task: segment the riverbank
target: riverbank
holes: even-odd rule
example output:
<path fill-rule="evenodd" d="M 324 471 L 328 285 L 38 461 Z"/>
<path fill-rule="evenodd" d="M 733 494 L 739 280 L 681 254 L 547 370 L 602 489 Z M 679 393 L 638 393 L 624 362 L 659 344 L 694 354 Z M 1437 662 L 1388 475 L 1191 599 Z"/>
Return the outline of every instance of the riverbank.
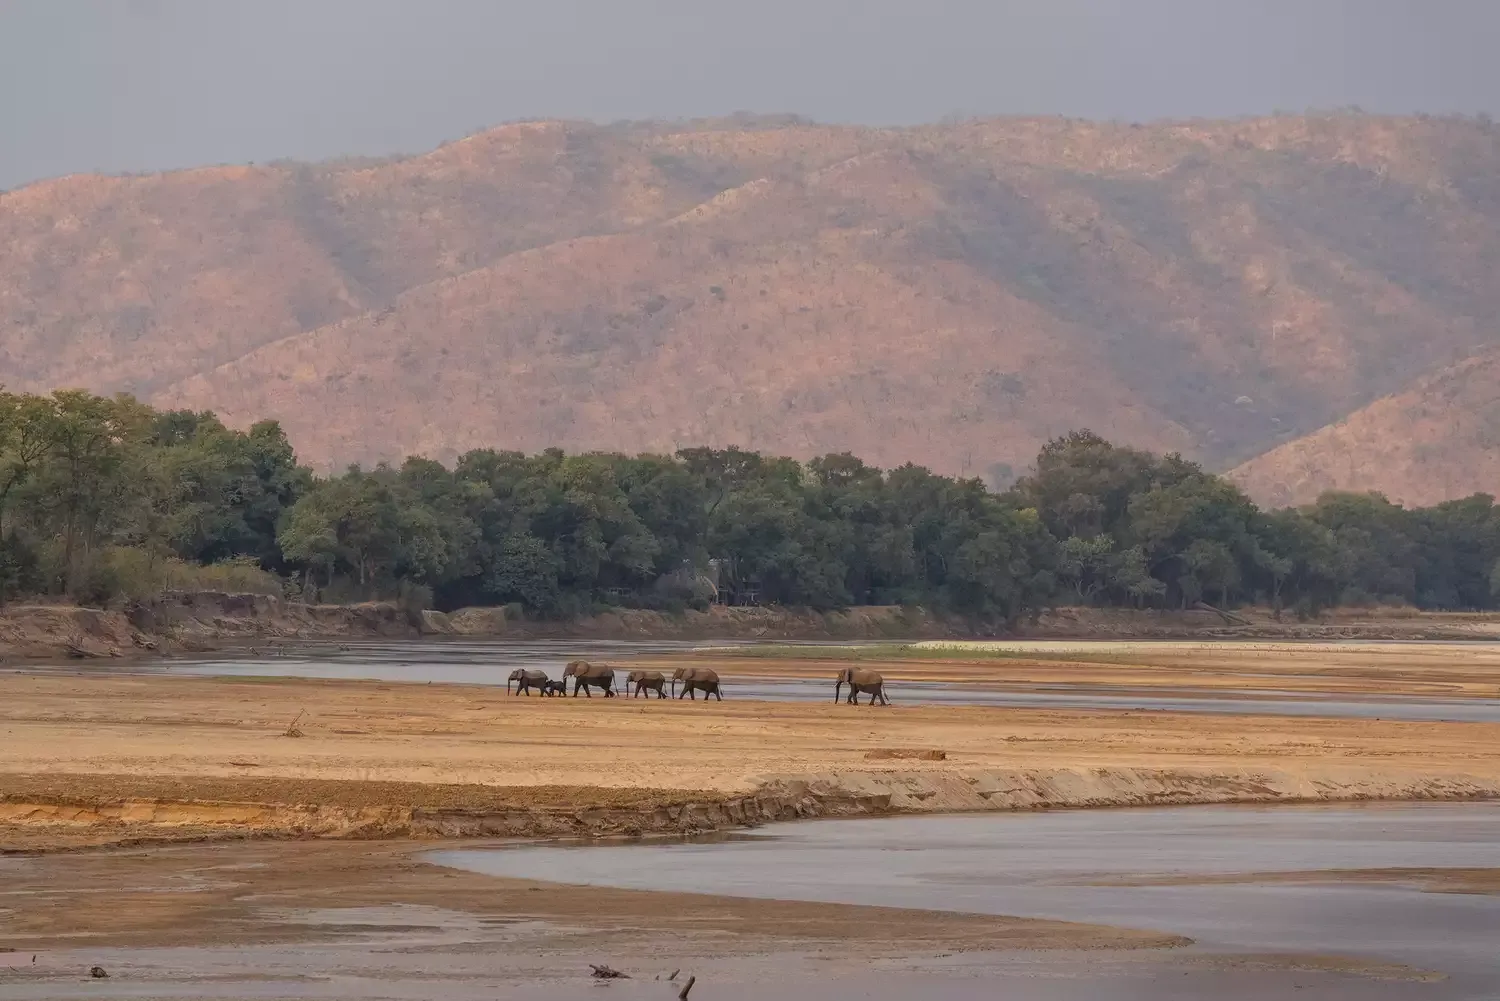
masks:
<path fill-rule="evenodd" d="M 0 662 L 122 658 L 333 639 L 409 638 L 446 636 L 607 640 L 900 641 L 985 638 L 996 631 L 917 608 L 873 606 L 826 612 L 778 607 L 714 607 L 675 613 L 620 608 L 558 623 L 511 618 L 503 608 L 467 608 L 450 613 L 409 610 L 389 601 L 347 605 L 309 605 L 260 594 L 179 591 L 110 611 L 62 604 L 16 605 L 0 609 Z M 1500 614 L 1422 612 L 1410 609 L 1337 609 L 1315 620 L 1278 619 L 1260 608 L 1223 615 L 1206 609 L 1182 611 L 1060 608 L 1015 626 L 1009 639 L 1125 640 L 1410 641 L 1500 640 Z"/>
<path fill-rule="evenodd" d="M 51 673 L 0 675 L 0 848 L 21 851 L 134 841 L 263 837 L 503 837 L 636 835 L 697 832 L 791 818 L 945 811 L 1129 806 L 1198 803 L 1500 798 L 1500 724 L 942 706 L 859 707 L 730 699 L 723 702 L 519 698 L 490 687 L 289 680 L 232 680 Z"/>
<path fill-rule="evenodd" d="M 80 607 L 66 604 L 13 605 L 0 610 L 0 662 L 108 659 L 155 656 L 186 650 L 202 650 L 278 641 L 342 638 L 413 638 L 422 634 L 421 625 L 396 604 L 379 602 L 351 605 L 305 605 L 262 594 L 231 594 L 215 592 L 182 592 L 112 610 Z"/>

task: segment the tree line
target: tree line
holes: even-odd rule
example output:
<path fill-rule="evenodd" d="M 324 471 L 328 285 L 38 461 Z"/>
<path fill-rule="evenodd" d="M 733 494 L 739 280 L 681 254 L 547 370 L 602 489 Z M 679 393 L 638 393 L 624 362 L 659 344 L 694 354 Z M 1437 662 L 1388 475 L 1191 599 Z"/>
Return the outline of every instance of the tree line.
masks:
<path fill-rule="evenodd" d="M 1340 604 L 1396 602 L 1437 609 L 1486 609 L 1500 606 L 1500 510 L 1488 494 L 1410 510 L 1371 494 L 1330 493 L 1304 509 L 1262 510 L 1232 483 L 1185 459 L 1117 446 L 1086 430 L 1059 437 L 1042 448 L 1032 472 L 1002 492 L 910 464 L 884 471 L 843 453 L 802 462 L 733 448 L 688 448 L 671 455 L 476 450 L 449 467 L 423 458 L 320 477 L 301 465 L 280 426 L 268 420 L 243 431 L 227 428 L 211 413 L 156 410 L 133 399 L 67 391 L 46 396 L 0 393 L 0 601 L 51 595 L 97 605 L 182 588 L 252 589 L 332 602 L 395 596 L 438 608 L 516 604 L 535 617 L 569 617 L 610 605 L 678 609 L 723 599 L 831 609 L 864 604 L 915 604 L 998 624 L 1059 604 L 1163 608 L 1260 603 L 1306 615 Z"/>

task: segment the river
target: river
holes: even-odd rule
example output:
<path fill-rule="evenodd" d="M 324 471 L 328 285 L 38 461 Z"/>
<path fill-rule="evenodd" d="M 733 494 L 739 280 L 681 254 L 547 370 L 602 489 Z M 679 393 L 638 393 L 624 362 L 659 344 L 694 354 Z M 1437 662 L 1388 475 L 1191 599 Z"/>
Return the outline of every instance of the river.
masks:
<path fill-rule="evenodd" d="M 680 653 L 707 646 L 721 649 L 737 642 L 554 640 L 512 641 L 432 640 L 289 646 L 284 655 L 203 655 L 59 668 L 72 671 L 142 672 L 204 677 L 289 677 L 413 683 L 446 683 L 502 686 L 515 668 L 540 669 L 557 678 L 569 659 L 617 661 L 628 657 Z M 1000 687 L 922 682 L 891 682 L 889 695 L 896 704 L 953 705 L 1065 709 L 1148 710 L 1194 713 L 1228 713 L 1438 721 L 1500 722 L 1500 700 L 1483 698 L 1350 696 L 1288 691 L 1256 686 L 1247 680 L 1247 686 L 1230 691 L 1177 686 L 1152 692 L 1097 684 L 1029 686 L 1023 691 Z M 783 701 L 831 701 L 832 681 L 725 675 L 725 697 Z"/>
<path fill-rule="evenodd" d="M 1439 983 L 1405 983 L 1397 997 L 1500 998 L 1500 894 L 1423 891 L 1415 877 L 1377 882 L 1340 878 L 1328 870 L 1500 869 L 1500 804 L 1427 804 L 1350 807 L 1206 807 L 973 816 L 945 816 L 787 824 L 704 842 L 605 847 L 544 845 L 434 852 L 430 857 L 442 865 L 490 874 L 611 887 L 960 911 L 1102 923 L 1179 933 L 1195 940 L 1194 953 L 1335 955 L 1441 973 Z M 1244 882 L 1193 885 L 1193 879 L 1240 877 Z M 1060 997 L 1049 989 L 1007 997 Z M 1136 996 L 1116 994 L 1097 982 L 1095 997 Z M 1302 873 L 1294 883 L 1264 873 Z"/>

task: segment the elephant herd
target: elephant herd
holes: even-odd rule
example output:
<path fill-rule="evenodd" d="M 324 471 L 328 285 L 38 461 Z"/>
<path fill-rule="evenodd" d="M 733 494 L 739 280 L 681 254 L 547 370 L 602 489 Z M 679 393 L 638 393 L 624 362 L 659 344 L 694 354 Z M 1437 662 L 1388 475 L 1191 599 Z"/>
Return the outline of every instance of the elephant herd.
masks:
<path fill-rule="evenodd" d="M 543 670 L 515 669 L 507 680 L 507 694 L 513 681 L 517 684 L 516 694 L 529 694 L 533 690 L 547 696 L 567 694 L 567 680 L 574 680 L 573 697 L 581 692 L 591 698 L 593 689 L 599 688 L 606 698 L 617 696 L 615 667 L 575 660 L 566 665 L 561 680 L 551 680 Z M 711 695 L 722 701 L 717 673 L 708 668 L 677 668 L 670 679 L 673 697 L 681 699 L 684 695 L 696 701 L 696 693 L 701 691 L 706 699 Z M 661 672 L 634 670 L 626 675 L 626 691 L 635 698 L 655 692 L 658 698 L 667 699 L 665 690 L 668 680 Z M 677 693 L 677 682 L 684 684 L 682 694 Z"/>
<path fill-rule="evenodd" d="M 512 682 L 517 683 L 516 695 L 529 694 L 534 690 L 545 696 L 567 695 L 567 679 L 574 680 L 572 694 L 575 698 L 580 691 L 591 699 L 594 687 L 600 689 L 606 698 L 618 695 L 615 667 L 604 664 L 592 664 L 586 661 L 574 661 L 567 664 L 560 680 L 551 680 L 544 671 L 518 668 L 511 673 L 507 682 L 507 695 Z M 722 702 L 719 676 L 713 669 L 697 667 L 678 667 L 669 679 L 658 671 L 631 670 L 626 677 L 625 692 L 632 697 L 649 697 L 653 691 L 659 699 L 668 698 L 665 689 L 670 679 L 672 698 L 679 699 L 685 696 L 696 701 L 696 693 L 702 692 L 706 700 L 711 696 Z M 840 671 L 836 680 L 834 701 L 838 703 L 843 686 L 848 685 L 847 704 L 858 704 L 859 694 L 869 694 L 869 704 L 889 705 L 882 676 L 874 671 L 861 668 L 847 668 Z M 677 690 L 679 681 L 683 686 L 680 695 Z"/>

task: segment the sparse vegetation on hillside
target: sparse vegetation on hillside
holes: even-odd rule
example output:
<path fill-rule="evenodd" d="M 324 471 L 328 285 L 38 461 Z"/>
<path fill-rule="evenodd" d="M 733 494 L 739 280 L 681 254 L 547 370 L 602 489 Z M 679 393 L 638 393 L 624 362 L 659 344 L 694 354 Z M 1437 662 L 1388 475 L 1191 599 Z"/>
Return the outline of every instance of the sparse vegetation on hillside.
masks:
<path fill-rule="evenodd" d="M 865 604 L 916 604 L 981 621 L 1003 624 L 1057 603 L 1178 608 L 1207 600 L 1223 607 L 1255 601 L 1308 613 L 1339 603 L 1390 601 L 1440 608 L 1490 608 L 1500 604 L 1500 510 L 1487 495 L 1411 511 L 1372 495 L 1329 494 L 1308 508 L 1264 512 L 1228 481 L 1183 458 L 1118 447 L 1086 431 L 1049 441 L 1029 474 L 1005 492 L 908 464 L 885 472 L 844 452 L 801 462 L 738 449 L 688 448 L 671 455 L 474 450 L 449 467 L 423 458 L 321 478 L 302 467 L 274 421 L 233 432 L 208 413 L 157 411 L 125 396 L 109 399 L 74 391 L 45 397 L 0 393 L 0 600 L 43 593 L 99 604 L 181 588 L 216 587 L 338 599 L 399 597 L 410 606 L 518 605 L 534 616 L 567 617 L 614 605 L 680 610 L 718 600 L 832 609 Z"/>
<path fill-rule="evenodd" d="M 1408 505 L 1430 504 L 1478 492 L 1500 490 L 1500 351 L 1491 350 L 1422 378 L 1405 390 L 1379 400 L 1336 423 L 1258 457 L 1232 471 L 1231 477 L 1259 500 L 1278 505 L 1310 503 L 1327 490 L 1380 491 Z"/>
<path fill-rule="evenodd" d="M 767 119 L 605 127 L 553 122 L 511 124 L 405 160 L 202 170 L 139 178 L 64 178 L 0 195 L 0 357 L 12 390 L 81 384 L 97 392 L 131 391 L 162 407 L 216 410 L 232 427 L 273 416 L 317 469 L 423 453 L 449 463 L 476 447 L 672 452 L 684 443 L 735 444 L 802 458 L 847 450 L 888 468 L 916 458 L 947 474 L 992 476 L 1024 467 L 1043 442 L 1075 426 L 1109 427 L 1117 440 L 1226 467 L 1313 430 L 1493 342 L 1496 333 L 1474 319 L 1500 315 L 1500 130 L 1480 121 L 1340 114 L 1127 126 L 1052 119 L 999 119 L 886 131 Z M 1439 464 L 1461 470 L 1467 443 Z"/>

